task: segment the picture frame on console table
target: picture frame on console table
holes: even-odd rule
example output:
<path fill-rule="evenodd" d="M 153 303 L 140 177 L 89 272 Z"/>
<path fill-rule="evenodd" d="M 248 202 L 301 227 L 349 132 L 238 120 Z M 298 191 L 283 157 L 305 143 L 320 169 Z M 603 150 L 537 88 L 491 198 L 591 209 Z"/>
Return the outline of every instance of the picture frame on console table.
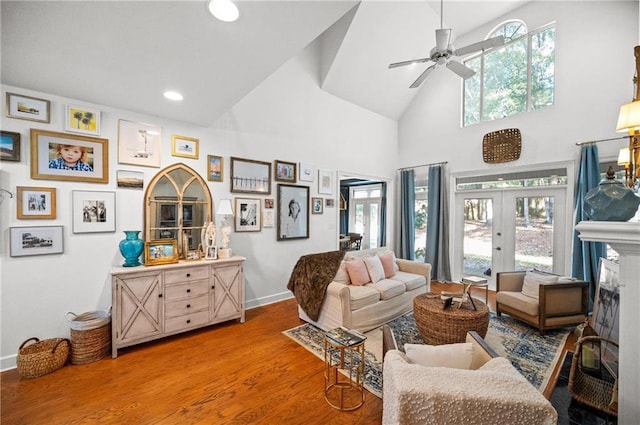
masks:
<path fill-rule="evenodd" d="M 146 241 L 145 244 L 144 256 L 145 260 L 145 266 L 179 263 L 179 254 L 176 240 L 153 240 L 151 241 Z"/>
<path fill-rule="evenodd" d="M 108 183 L 109 176 L 108 161 L 108 139 L 91 137 L 36 129 L 31 129 L 30 133 L 31 139 L 31 178 L 36 179 L 75 181 L 87 183 Z M 70 169 L 63 156 L 67 152 L 72 152 L 74 158 L 80 157 Z"/>

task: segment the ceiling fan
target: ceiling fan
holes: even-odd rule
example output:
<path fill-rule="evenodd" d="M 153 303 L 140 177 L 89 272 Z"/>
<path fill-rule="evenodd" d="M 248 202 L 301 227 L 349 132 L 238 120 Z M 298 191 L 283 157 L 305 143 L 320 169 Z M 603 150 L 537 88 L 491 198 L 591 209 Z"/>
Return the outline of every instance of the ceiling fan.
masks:
<path fill-rule="evenodd" d="M 498 36 L 481 41 L 456 49 L 451 42 L 451 36 L 452 30 L 443 28 L 443 0 L 441 0 L 441 16 L 440 29 L 436 29 L 436 45 L 430 52 L 429 57 L 422 58 L 393 63 L 388 66 L 389 69 L 413 64 L 429 62 L 435 62 L 430 66 L 411 84 L 410 88 L 418 88 L 426 78 L 434 71 L 437 66 L 445 65 L 449 69 L 461 77 L 465 80 L 475 75 L 475 71 L 453 58 L 494 47 L 501 46 L 504 44 L 504 36 Z"/>

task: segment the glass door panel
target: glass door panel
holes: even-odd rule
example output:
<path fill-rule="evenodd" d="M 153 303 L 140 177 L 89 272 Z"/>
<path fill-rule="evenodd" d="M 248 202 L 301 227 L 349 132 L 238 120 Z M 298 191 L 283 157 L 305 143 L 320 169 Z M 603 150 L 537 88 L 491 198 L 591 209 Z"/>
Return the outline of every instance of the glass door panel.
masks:
<path fill-rule="evenodd" d="M 534 268 L 549 272 L 553 272 L 554 234 L 554 197 L 537 197 L 515 197 L 515 204 L 516 213 L 515 224 L 515 270 L 530 270 Z"/>
<path fill-rule="evenodd" d="M 376 201 L 369 204 L 369 225 L 367 242 L 364 245 L 368 245 L 367 248 L 378 248 L 379 218 L 379 205 Z"/>
<path fill-rule="evenodd" d="M 491 270 L 493 263 L 494 250 L 493 247 L 493 224 L 494 220 L 493 213 L 493 199 L 489 198 L 465 198 L 464 203 L 463 260 L 462 275 L 491 276 Z"/>

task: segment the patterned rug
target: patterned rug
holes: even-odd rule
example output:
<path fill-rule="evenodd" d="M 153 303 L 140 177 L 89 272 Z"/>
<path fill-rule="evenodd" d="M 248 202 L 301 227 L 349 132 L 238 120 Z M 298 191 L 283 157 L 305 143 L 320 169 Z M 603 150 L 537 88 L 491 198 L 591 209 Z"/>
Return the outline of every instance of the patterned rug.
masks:
<path fill-rule="evenodd" d="M 540 391 L 544 391 L 562 352 L 569 330 L 565 329 L 547 331 L 544 336 L 540 336 L 535 328 L 505 315 L 498 317 L 491 311 L 488 331 L 485 340 L 499 355 L 505 357 Z M 375 395 L 381 398 L 382 378 L 382 335 L 381 328 L 366 332 L 365 351 L 365 388 Z M 324 332 L 310 324 L 305 324 L 282 332 L 304 347 L 319 358 L 324 360 Z M 405 343 L 425 344 L 416 326 L 413 313 L 409 313 L 389 323 L 398 345 L 402 349 Z"/>

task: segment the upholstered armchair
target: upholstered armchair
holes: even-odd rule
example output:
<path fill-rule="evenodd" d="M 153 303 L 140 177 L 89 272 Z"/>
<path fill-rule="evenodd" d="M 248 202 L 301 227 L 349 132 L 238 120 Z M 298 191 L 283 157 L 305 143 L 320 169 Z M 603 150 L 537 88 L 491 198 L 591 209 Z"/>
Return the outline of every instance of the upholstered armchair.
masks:
<path fill-rule="evenodd" d="M 514 272 L 501 272 L 496 274 L 496 312 L 499 317 L 502 313 L 506 313 L 537 328 L 541 334 L 550 329 L 566 327 L 583 323 L 588 314 L 588 283 L 583 281 L 570 278 L 564 278 L 548 273 L 518 271 Z"/>
<path fill-rule="evenodd" d="M 557 423 L 557 413 L 549 401 L 514 368 L 506 358 L 500 357 L 473 331 L 467 332 L 467 343 L 433 346 L 405 344 L 406 354 L 397 349 L 393 335 L 386 324 L 383 328 L 383 346 L 386 350 L 383 363 L 383 425 L 466 424 L 484 425 L 497 423 L 516 425 L 549 425 Z"/>

